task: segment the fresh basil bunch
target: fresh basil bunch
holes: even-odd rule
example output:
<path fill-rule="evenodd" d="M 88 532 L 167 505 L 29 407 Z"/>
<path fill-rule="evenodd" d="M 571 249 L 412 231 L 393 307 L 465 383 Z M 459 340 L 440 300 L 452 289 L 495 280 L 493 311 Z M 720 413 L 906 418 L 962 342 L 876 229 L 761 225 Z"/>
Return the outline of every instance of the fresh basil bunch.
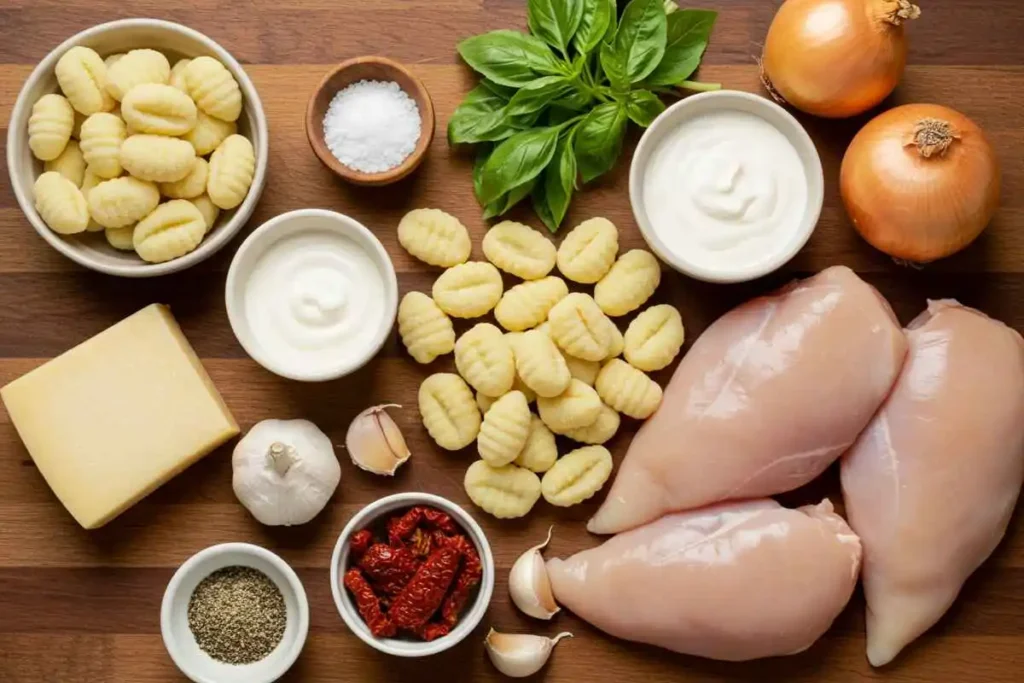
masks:
<path fill-rule="evenodd" d="M 484 78 L 453 113 L 448 130 L 449 142 L 481 145 L 474 169 L 474 190 L 487 218 L 502 215 L 529 195 L 540 219 L 555 233 L 565 216 L 579 177 L 587 183 L 611 169 L 620 155 L 628 121 L 645 128 L 666 108 L 658 95 L 675 95 L 674 86 L 695 90 L 714 90 L 720 86 L 688 81 L 700 63 L 717 15 L 715 11 L 684 9 L 664 0 L 631 0 L 619 19 L 615 0 L 528 0 L 529 34 L 504 29 L 469 38 L 458 45 L 460 56 Z"/>

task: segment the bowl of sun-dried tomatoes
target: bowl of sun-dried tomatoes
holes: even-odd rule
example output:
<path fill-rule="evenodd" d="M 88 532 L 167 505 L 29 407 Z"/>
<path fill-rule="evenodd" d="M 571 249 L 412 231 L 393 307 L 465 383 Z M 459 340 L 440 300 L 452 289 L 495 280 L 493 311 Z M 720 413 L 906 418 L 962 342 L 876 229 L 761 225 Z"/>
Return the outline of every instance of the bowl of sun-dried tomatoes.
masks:
<path fill-rule="evenodd" d="M 495 570 L 492 552 L 481 528 L 461 507 L 441 497 L 424 493 L 403 493 L 382 498 L 359 511 L 341 532 L 333 553 L 331 569 L 332 593 L 342 619 L 358 638 L 382 652 L 403 657 L 423 657 L 452 648 L 476 628 L 487 610 L 493 591 Z"/>

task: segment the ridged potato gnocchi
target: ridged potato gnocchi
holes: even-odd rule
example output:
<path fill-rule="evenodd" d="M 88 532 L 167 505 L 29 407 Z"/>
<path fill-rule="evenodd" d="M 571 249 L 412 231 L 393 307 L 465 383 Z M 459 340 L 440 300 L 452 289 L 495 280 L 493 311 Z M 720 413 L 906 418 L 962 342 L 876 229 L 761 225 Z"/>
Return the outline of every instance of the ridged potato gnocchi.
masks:
<path fill-rule="evenodd" d="M 456 367 L 460 375 L 476 390 L 490 397 L 501 397 L 512 389 L 516 373 L 516 366 L 512 348 L 502 332 L 495 326 L 489 323 L 479 323 L 465 333 L 456 341 L 454 350 Z"/>
<path fill-rule="evenodd" d="M 160 205 L 136 224 L 133 234 L 134 247 L 139 256 L 148 262 L 156 263 L 168 261 L 187 254 L 196 248 L 206 234 L 205 220 L 195 205 L 186 200 L 171 200 Z"/>
<path fill-rule="evenodd" d="M 212 201 L 220 208 L 226 210 L 235 208 L 244 200 L 252 183 L 255 171 L 255 152 L 251 142 L 243 136 L 236 134 L 227 137 L 211 155 L 207 185 L 207 193 Z"/>
<path fill-rule="evenodd" d="M 601 446 L 588 446 L 569 452 L 557 461 L 551 469 L 546 472 L 541 482 L 542 495 L 546 501 L 555 506 L 566 507 L 580 503 L 596 494 L 606 483 L 613 469 L 613 460 L 609 451 Z"/>
<path fill-rule="evenodd" d="M 470 261 L 450 268 L 440 275 L 433 285 L 432 292 L 433 299 L 446 314 L 459 318 L 474 318 L 483 316 L 492 310 L 501 298 L 503 286 L 500 274 L 491 263 Z"/>
<path fill-rule="evenodd" d="M 625 253 L 616 261 L 608 272 L 595 286 L 594 298 L 604 313 L 610 316 L 622 316 L 642 306 L 658 287 L 661 277 L 661 270 L 657 259 L 649 252 L 637 249 Z"/>
<path fill-rule="evenodd" d="M 33 190 L 35 207 L 43 220 L 51 229 L 60 234 L 75 234 L 86 231 L 89 220 L 89 213 L 85 198 L 81 191 L 76 185 L 59 173 L 51 171 L 42 173 L 36 180 Z"/>
<path fill-rule="evenodd" d="M 520 518 L 529 513 L 541 495 L 541 481 L 537 475 L 529 470 L 511 464 L 496 468 L 492 467 L 482 460 L 478 460 L 468 467 L 464 480 L 464 486 L 468 495 L 474 504 L 486 512 L 500 519 Z"/>
<path fill-rule="evenodd" d="M 592 424 L 582 427 L 565 431 L 564 435 L 573 440 L 582 443 L 596 445 L 604 444 L 616 434 L 621 424 L 621 417 L 617 411 L 602 403 L 601 409 L 596 420 Z"/>
<path fill-rule="evenodd" d="M 536 473 L 544 473 L 554 465 L 558 458 L 558 452 L 554 434 L 548 428 L 538 416 L 530 414 L 530 428 L 525 445 L 513 463 Z"/>
<path fill-rule="evenodd" d="M 125 251 L 134 251 L 134 226 L 124 228 L 104 229 L 105 238 L 110 246 L 118 250 Z"/>
<path fill-rule="evenodd" d="M 57 94 L 48 94 L 41 97 L 33 106 L 28 123 L 28 145 L 34 156 L 39 160 L 48 161 L 56 159 L 63 151 L 71 138 L 74 125 L 75 115 L 73 108 L 66 98 Z"/>
<path fill-rule="evenodd" d="M 595 389 L 573 378 L 566 391 L 556 397 L 548 398 L 538 396 L 537 403 L 540 417 L 555 434 L 564 434 L 570 430 L 582 428 L 592 424 L 598 417 L 601 410 L 602 401 Z"/>
<path fill-rule="evenodd" d="M 197 109 L 195 104 L 187 94 L 169 85 L 160 83 L 146 83 L 134 87 L 125 94 L 121 102 L 121 115 L 127 125 L 137 132 L 171 136 L 185 135 L 195 127 L 197 119 Z"/>
<path fill-rule="evenodd" d="M 139 179 L 158 183 L 178 181 L 185 177 L 192 169 L 196 158 L 194 148 L 187 142 L 181 139 L 149 134 L 133 134 L 126 138 L 120 147 L 120 163 L 127 172 Z"/>
<path fill-rule="evenodd" d="M 78 142 L 72 139 L 67 144 L 62 152 L 55 159 L 44 162 L 44 171 L 55 171 L 69 180 L 78 187 L 82 187 L 86 167 L 86 163 Z"/>
<path fill-rule="evenodd" d="M 456 451 L 468 446 L 477 438 L 481 423 L 481 416 L 470 388 L 462 378 L 452 373 L 437 373 L 424 380 L 419 389 L 418 402 L 422 422 L 430 435 L 439 446 L 447 450 Z"/>
<path fill-rule="evenodd" d="M 90 216 L 103 228 L 122 228 L 134 225 L 156 209 L 160 201 L 160 194 L 157 185 L 129 176 L 102 181 L 88 193 L 88 203 Z"/>
<path fill-rule="evenodd" d="M 537 230 L 517 222 L 504 221 L 490 228 L 483 239 L 482 248 L 487 259 L 501 270 L 528 281 L 539 279 L 548 275 L 555 266 L 556 256 L 556 249 L 552 242 Z"/>
<path fill-rule="evenodd" d="M 170 71 L 168 84 L 173 87 L 187 94 L 188 92 L 184 77 L 185 71 L 191 61 L 190 59 L 180 59 L 174 63 Z"/>
<path fill-rule="evenodd" d="M 192 170 L 185 177 L 178 181 L 166 183 L 160 183 L 159 188 L 161 194 L 171 199 L 192 199 L 204 194 L 206 190 L 209 171 L 209 163 L 201 157 L 195 159 Z"/>
<path fill-rule="evenodd" d="M 239 118 L 242 107 L 242 95 L 237 82 L 229 70 L 217 60 L 207 56 L 193 58 L 184 69 L 183 78 L 189 95 L 200 109 L 210 116 L 226 121 L 235 121 Z"/>
<path fill-rule="evenodd" d="M 560 351 L 548 335 L 536 330 L 530 330 L 518 337 L 513 345 L 513 354 L 515 358 L 516 371 L 526 385 L 535 392 L 537 396 L 550 398 L 560 395 L 567 389 L 572 378 L 565 360 Z"/>
<path fill-rule="evenodd" d="M 663 304 L 650 307 L 641 313 L 630 323 L 624 336 L 625 344 L 624 353 L 626 361 L 635 368 L 648 372 L 660 370 L 668 366 L 678 354 L 685 340 L 685 332 L 680 314 L 676 308 L 670 305 Z"/>
<path fill-rule="evenodd" d="M 157 50 L 144 48 L 131 50 L 111 64 L 107 73 L 107 90 L 112 97 L 122 103 L 124 98 L 134 87 L 144 84 L 167 84 L 170 77 L 170 65 L 167 57 Z"/>
<path fill-rule="evenodd" d="M 451 267 L 467 262 L 471 252 L 471 240 L 467 229 L 456 217 L 437 209 L 416 209 L 404 215 L 399 223 L 397 232 L 400 245 L 414 257 L 430 265 L 442 267 Z"/>
<path fill-rule="evenodd" d="M 237 133 L 237 123 L 222 121 L 208 115 L 200 109 L 197 113 L 195 126 L 188 132 L 181 137 L 192 145 L 197 156 L 206 156 L 218 148 L 225 139 Z"/>
<path fill-rule="evenodd" d="M 63 54 L 55 66 L 56 79 L 62 92 L 75 110 L 87 116 L 98 112 L 111 110 L 115 103 L 108 92 L 108 77 L 107 68 L 102 58 L 92 49 L 82 46 L 74 46 Z"/>
<path fill-rule="evenodd" d="M 484 415 L 477 441 L 479 456 L 492 467 L 499 467 L 513 462 L 519 455 L 526 444 L 530 431 L 531 415 L 529 406 L 524 395 L 517 391 L 511 391 L 494 402 Z"/>
<path fill-rule="evenodd" d="M 100 112 L 90 116 L 83 122 L 80 134 L 81 146 L 84 158 L 90 169 L 99 177 L 109 179 L 119 177 L 123 170 L 120 158 L 121 147 L 127 137 L 127 126 L 121 118 L 112 113 Z"/>
<path fill-rule="evenodd" d="M 612 359 L 604 365 L 595 382 L 595 388 L 601 400 L 616 411 L 637 419 L 645 419 L 654 413 L 660 405 L 663 393 L 661 387 L 644 373 L 620 359 Z"/>
<path fill-rule="evenodd" d="M 413 291 L 406 294 L 399 305 L 397 316 L 400 337 L 409 353 L 418 363 L 428 364 L 438 357 L 453 352 L 455 345 L 456 335 L 450 318 L 444 313 L 430 297 L 420 292 Z"/>
<path fill-rule="evenodd" d="M 205 193 L 189 200 L 200 212 L 204 219 L 207 233 L 212 229 L 219 215 L 220 210 Z"/>
<path fill-rule="evenodd" d="M 559 347 L 572 356 L 589 361 L 601 361 L 608 357 L 611 343 L 609 325 L 615 326 L 605 315 L 592 297 L 583 293 L 574 292 L 565 297 L 552 307 L 548 316 L 551 337 Z"/>
<path fill-rule="evenodd" d="M 557 263 L 559 271 L 567 278 L 580 284 L 595 284 L 605 276 L 614 263 L 618 248 L 618 232 L 614 224 L 603 218 L 592 218 L 580 224 L 566 236 L 557 251 Z"/>
<path fill-rule="evenodd" d="M 523 331 L 534 327 L 544 322 L 553 306 L 569 294 L 568 285 L 558 276 L 548 276 L 540 279 L 524 282 L 512 287 L 504 293 L 495 307 L 494 313 L 496 319 L 501 326 L 510 331 Z"/>

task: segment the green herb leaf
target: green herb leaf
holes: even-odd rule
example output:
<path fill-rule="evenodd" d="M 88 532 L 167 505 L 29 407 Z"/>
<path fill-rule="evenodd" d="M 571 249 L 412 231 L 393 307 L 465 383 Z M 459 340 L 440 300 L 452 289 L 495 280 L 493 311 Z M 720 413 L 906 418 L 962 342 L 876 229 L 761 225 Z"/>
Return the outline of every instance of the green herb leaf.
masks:
<path fill-rule="evenodd" d="M 507 118 L 514 119 L 536 115 L 554 101 L 572 92 L 573 88 L 569 80 L 563 76 L 550 76 L 536 80 L 520 89 L 511 99 L 505 109 Z"/>
<path fill-rule="evenodd" d="M 620 87 L 643 80 L 656 68 L 664 56 L 667 30 L 667 21 L 662 0 L 632 0 L 624 11 L 613 41 L 608 51 L 602 49 L 601 62 L 613 85 Z"/>
<path fill-rule="evenodd" d="M 612 168 L 620 155 L 627 121 L 626 107 L 618 102 L 609 102 L 597 106 L 581 121 L 576 130 L 574 147 L 576 159 L 580 174 L 585 182 L 589 182 Z"/>
<path fill-rule="evenodd" d="M 501 140 L 513 134 L 517 130 L 506 117 L 504 110 L 506 101 L 482 83 L 472 90 L 454 112 L 448 124 L 448 137 L 450 144 L 467 143 Z"/>
<path fill-rule="evenodd" d="M 570 43 L 579 26 L 583 14 L 584 0 L 528 0 L 527 8 L 528 14 L 528 24 L 531 32 L 567 57 Z"/>
<path fill-rule="evenodd" d="M 474 194 L 478 199 L 481 195 L 481 181 L 483 168 L 493 150 L 493 145 L 485 143 L 479 146 L 474 163 L 472 178 L 473 177 Z"/>
<path fill-rule="evenodd" d="M 498 85 L 520 88 L 543 76 L 564 74 L 567 68 L 551 51 L 545 43 L 536 37 L 510 30 L 499 30 L 465 39 L 458 46 L 458 51 L 469 66 Z"/>
<path fill-rule="evenodd" d="M 601 42 L 615 20 L 617 9 L 615 0 L 584 0 L 581 20 L 573 40 L 573 44 L 578 53 L 585 55 L 593 51 Z"/>
<path fill-rule="evenodd" d="M 555 152 L 561 126 L 552 126 L 519 132 L 499 144 L 483 166 L 479 185 L 478 200 L 484 205 L 489 204 L 513 189 L 538 176 L 549 163 Z"/>
<path fill-rule="evenodd" d="M 654 119 L 665 110 L 665 105 L 653 92 L 646 90 L 634 90 L 629 93 L 626 103 L 626 110 L 630 119 L 643 128 L 650 126 Z"/>
<path fill-rule="evenodd" d="M 576 158 L 573 148 L 573 132 L 561 139 L 551 162 L 545 170 L 543 176 L 544 194 L 543 198 L 547 209 L 545 213 L 548 220 L 542 215 L 542 219 L 551 232 L 556 232 L 565 216 L 575 189 L 577 170 Z"/>
<path fill-rule="evenodd" d="M 532 205 L 536 214 L 550 231 L 554 233 L 558 228 L 548 205 L 546 195 L 546 187 L 544 183 L 538 183 L 534 188 L 531 197 Z"/>
<path fill-rule="evenodd" d="M 538 178 L 535 178 L 513 189 L 493 202 L 485 206 L 483 216 L 484 220 L 488 220 L 506 213 L 517 204 L 531 194 L 531 192 L 538 182 Z"/>
<path fill-rule="evenodd" d="M 674 12 L 667 17 L 667 38 L 664 56 L 656 68 L 650 73 L 645 82 L 650 85 L 661 86 L 675 85 L 691 76 L 699 65 L 715 23 L 717 11 L 684 9 Z"/>

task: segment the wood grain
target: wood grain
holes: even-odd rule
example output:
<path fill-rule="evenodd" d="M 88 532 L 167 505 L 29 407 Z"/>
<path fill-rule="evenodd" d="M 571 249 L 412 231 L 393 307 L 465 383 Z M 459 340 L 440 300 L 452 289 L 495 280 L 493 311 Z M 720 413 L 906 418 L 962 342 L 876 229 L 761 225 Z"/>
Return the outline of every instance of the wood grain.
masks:
<path fill-rule="evenodd" d="M 499 573 L 494 602 L 478 635 L 427 665 L 380 656 L 346 631 L 329 597 L 329 553 L 342 526 L 362 506 L 394 491 L 427 490 L 468 505 L 460 481 L 471 454 L 444 454 L 431 444 L 410 407 L 397 415 L 415 454 L 393 481 L 371 476 L 343 462 L 343 482 L 327 511 L 303 529 L 262 528 L 238 505 L 230 488 L 230 446 L 213 453 L 102 530 L 85 533 L 61 507 L 32 464 L 4 411 L 0 411 L 0 683 L 138 683 L 182 681 L 159 640 L 158 609 L 164 586 L 178 564 L 204 546 L 241 539 L 273 548 L 298 569 L 312 603 L 310 641 L 287 681 L 498 681 L 478 642 L 487 625 L 522 631 L 572 630 L 578 638 L 562 645 L 542 680 L 557 682 L 642 680 L 720 683 L 764 681 L 851 683 L 883 679 L 896 683 L 1019 683 L 1024 677 L 1024 523 L 1018 514 L 997 553 L 968 582 L 958 602 L 940 624 L 883 673 L 872 671 L 864 658 L 863 603 L 858 595 L 821 642 L 799 656 L 744 665 L 709 662 L 609 639 L 567 613 L 552 624 L 529 623 L 508 604 L 504 575 L 519 552 L 557 524 L 551 552 L 561 556 L 596 544 L 582 526 L 597 502 L 562 511 L 541 504 L 528 519 L 504 523 L 474 512 L 492 542 Z M 16 94 L 37 60 L 65 37 L 94 23 L 127 16 L 156 16 L 181 21 L 211 35 L 247 64 L 269 116 L 271 157 L 266 191 L 248 230 L 280 212 L 313 205 L 343 211 L 366 223 L 381 238 L 396 264 L 401 291 L 428 289 L 437 272 L 413 261 L 397 244 L 394 227 L 405 210 L 433 205 L 459 215 L 473 232 L 476 256 L 485 226 L 472 196 L 469 155 L 449 150 L 443 134 L 449 115 L 474 80 L 453 49 L 458 40 L 485 30 L 523 26 L 525 0 L 258 0 L 247 3 L 199 0 L 169 11 L 164 0 L 6 0 L 0 7 L 0 148 Z M 927 298 L 954 296 L 1024 330 L 1024 132 L 1018 123 L 1024 100 L 1024 4 L 1016 0 L 931 0 L 911 29 L 910 68 L 889 104 L 933 100 L 970 114 L 992 136 L 1004 167 L 1003 203 L 994 224 L 970 250 L 919 272 L 901 268 L 865 245 L 852 230 L 839 201 L 835 181 L 844 146 L 867 117 L 837 123 L 802 118 L 820 150 L 826 173 L 826 207 L 812 241 L 784 271 L 756 283 L 726 287 L 701 284 L 668 272 L 656 297 L 682 309 L 690 340 L 732 305 L 790 279 L 837 263 L 851 266 L 880 288 L 905 322 L 920 312 Z M 0 386 L 152 301 L 169 303 L 243 428 L 268 417 L 309 417 L 341 445 L 349 419 L 368 404 L 394 401 L 413 405 L 421 378 L 451 361 L 423 369 L 410 361 L 393 337 L 373 363 L 348 380 L 304 386 L 271 376 L 246 357 L 230 331 L 221 297 L 232 248 L 191 271 L 153 281 L 129 282 L 84 271 L 49 248 L 25 222 L 3 173 L 0 196 Z M 362 189 L 344 185 L 316 160 L 304 137 L 303 116 L 310 93 L 331 64 L 373 52 L 402 60 L 424 81 L 435 102 L 438 134 L 423 165 L 412 177 L 387 189 Z M 756 55 L 778 0 L 710 0 L 699 4 L 722 11 L 701 77 L 734 88 L 758 92 Z M 627 163 L 577 198 L 568 223 L 594 215 L 607 215 L 621 228 L 624 248 L 644 246 L 626 200 Z M 784 500 L 792 504 L 838 493 L 834 471 Z M 628 423 L 610 446 L 619 460 L 637 426 Z"/>

